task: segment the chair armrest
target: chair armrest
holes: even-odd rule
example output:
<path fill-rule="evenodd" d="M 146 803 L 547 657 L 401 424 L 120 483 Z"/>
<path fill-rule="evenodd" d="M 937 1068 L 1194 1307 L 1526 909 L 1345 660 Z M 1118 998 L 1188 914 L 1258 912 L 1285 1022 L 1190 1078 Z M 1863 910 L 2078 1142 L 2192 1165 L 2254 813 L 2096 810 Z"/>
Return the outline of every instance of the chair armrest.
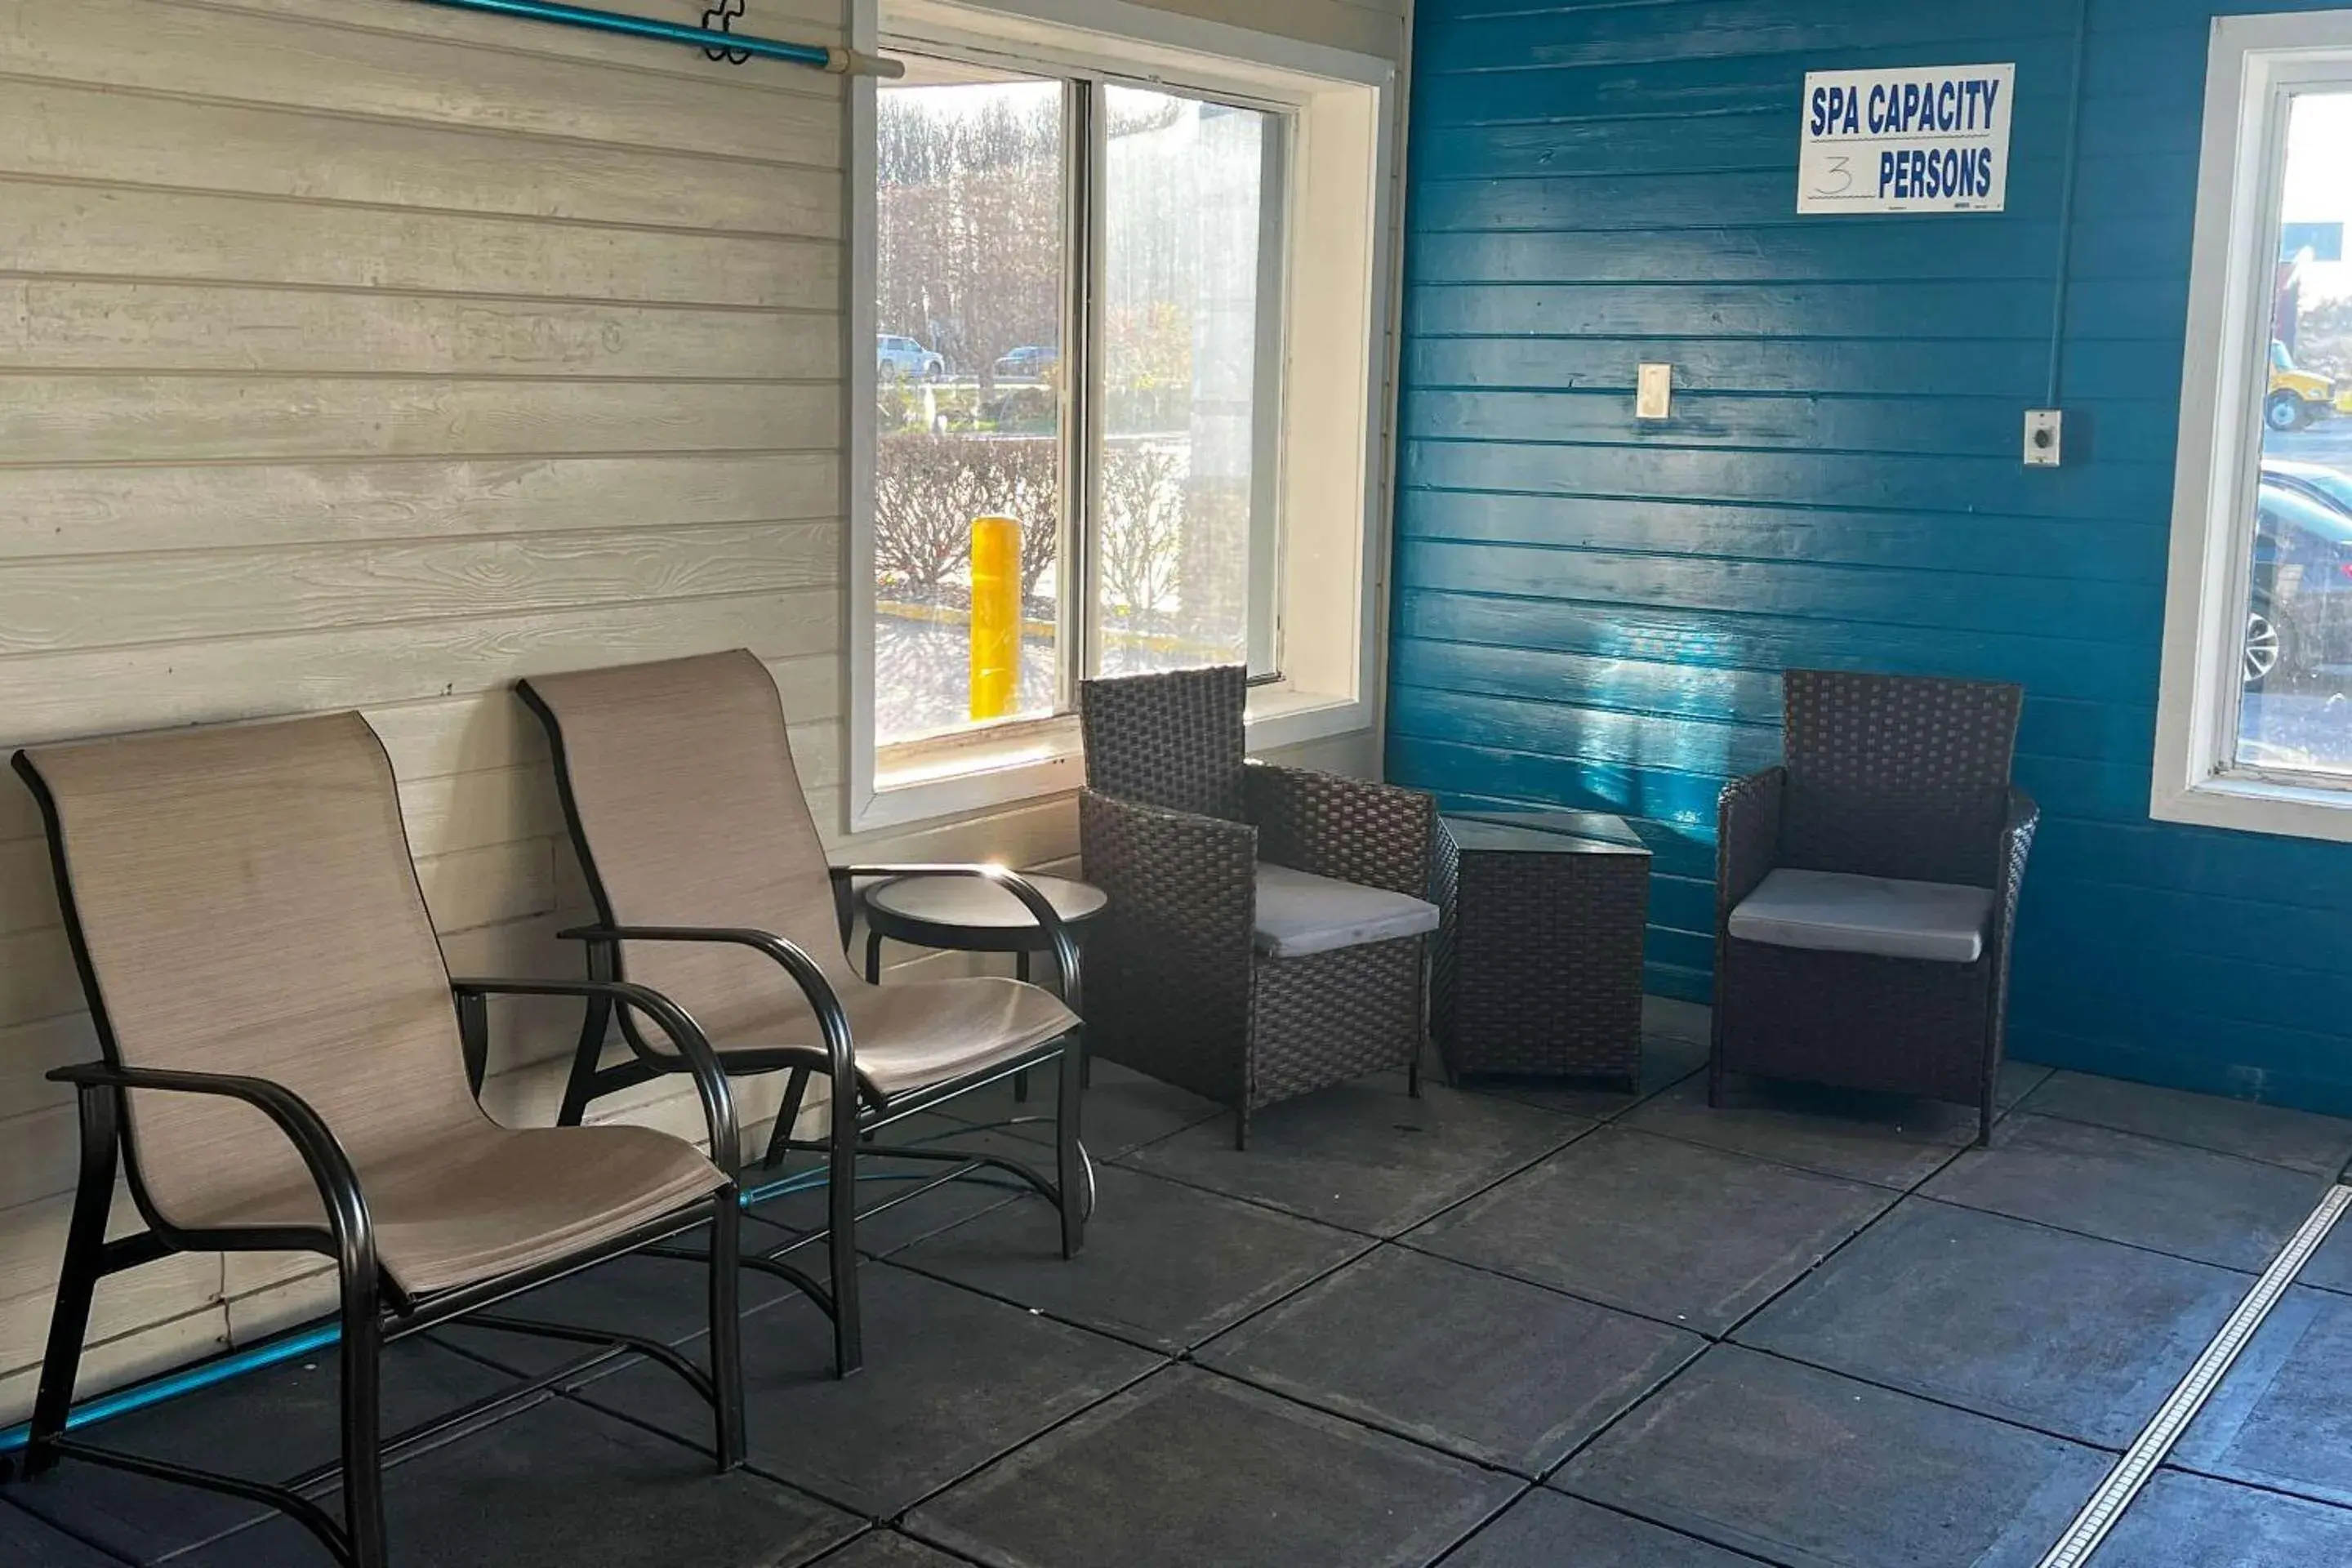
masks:
<path fill-rule="evenodd" d="M 104 1061 L 58 1067 L 46 1075 L 50 1080 L 72 1085 L 84 1091 L 108 1090 L 119 1094 L 130 1090 L 204 1095 L 236 1100 L 263 1112 L 286 1135 L 316 1185 L 326 1209 L 334 1249 L 348 1277 L 374 1277 L 375 1247 L 372 1218 L 349 1155 L 320 1115 L 296 1092 L 274 1081 L 248 1076 L 115 1066 Z"/>
<path fill-rule="evenodd" d="M 452 993 L 459 999 L 469 1064 L 478 1090 L 477 1040 L 486 1044 L 486 1024 L 480 1016 L 479 1001 L 490 995 L 549 995 L 601 998 L 638 1009 L 655 1021 L 672 1042 L 695 1081 L 709 1132 L 712 1163 L 730 1173 L 740 1164 L 740 1129 L 730 1085 L 707 1037 L 686 1011 L 658 991 L 625 982 L 592 979 L 521 979 L 467 977 L 451 979 Z"/>
<path fill-rule="evenodd" d="M 1437 812 L 1434 797 L 1426 792 L 1315 771 L 1252 762 L 1243 772 L 1247 818 L 1261 830 L 1261 858 L 1301 870 L 1428 900 Z"/>
<path fill-rule="evenodd" d="M 995 882 L 1018 900 L 1047 938 L 1055 959 L 1060 999 L 1074 1012 L 1080 1011 L 1082 955 L 1066 923 L 1043 893 L 1028 879 L 1009 868 L 990 864 L 908 864 L 835 866 L 829 868 L 836 886 L 862 877 L 883 878 L 949 877 L 978 879 Z"/>
<path fill-rule="evenodd" d="M 1110 897 L 1104 917 L 1108 930 L 1145 935 L 1172 953 L 1230 956 L 1245 967 L 1249 959 L 1255 915 L 1255 875 L 1261 834 L 1248 824 L 1128 801 L 1088 789 L 1080 794 L 1081 844 L 1086 875 Z"/>
<path fill-rule="evenodd" d="M 2041 818 L 2038 804 L 2023 789 L 2010 788 L 2005 816 L 2000 837 L 1999 863 L 1996 868 L 1997 918 L 2004 927 L 2013 919 L 2026 865 Z"/>
<path fill-rule="evenodd" d="M 1719 795 L 1717 878 L 1718 933 L 1724 930 L 1731 910 L 1752 891 L 1772 868 L 1778 855 L 1786 772 L 1783 767 L 1773 767 L 1727 783 Z"/>

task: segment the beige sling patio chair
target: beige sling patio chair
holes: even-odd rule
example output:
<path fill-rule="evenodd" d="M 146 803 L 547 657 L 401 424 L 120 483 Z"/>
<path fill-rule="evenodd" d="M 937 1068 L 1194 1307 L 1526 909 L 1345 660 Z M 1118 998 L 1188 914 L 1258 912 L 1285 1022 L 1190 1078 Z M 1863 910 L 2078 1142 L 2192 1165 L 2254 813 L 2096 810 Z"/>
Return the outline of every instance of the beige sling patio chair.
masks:
<path fill-rule="evenodd" d="M 744 1447 L 738 1341 L 737 1131 L 730 1087 L 692 1019 L 652 991 L 608 981 L 453 980 L 447 973 L 410 858 L 393 773 L 380 741 L 357 713 L 33 748 L 14 758 L 44 812 L 61 905 L 104 1059 L 50 1074 L 79 1091 L 81 1170 L 24 1468 L 37 1476 L 65 1456 L 263 1501 L 291 1514 L 350 1568 L 380 1568 L 386 1561 L 382 1467 L 387 1452 L 578 1373 L 583 1361 L 390 1440 L 379 1434 L 383 1343 L 462 1315 L 473 1325 L 602 1345 L 590 1363 L 635 1348 L 678 1372 L 714 1406 L 719 1468 L 740 1463 Z M 100 1278 L 181 1251 L 310 1250 L 335 1260 L 340 1285 L 341 1462 L 278 1487 L 106 1449 L 66 1430 L 93 1292 Z M 490 1121 L 475 1099 L 487 1048 L 487 996 L 510 994 L 590 994 L 655 1018 L 703 1099 L 712 1157 L 664 1132 L 627 1125 L 513 1131 Z M 709 1224 L 709 1373 L 657 1342 L 481 1312 L 523 1289 Z M 120 1164 L 146 1228 L 111 1241 L 105 1234 Z M 341 1521 L 301 1493 L 341 1472 Z"/>
<path fill-rule="evenodd" d="M 546 726 L 568 822 L 598 910 L 598 925 L 563 933 L 587 942 L 592 974 L 630 977 L 674 999 L 700 1020 L 729 1073 L 790 1073 L 767 1155 L 772 1167 L 790 1150 L 826 1155 L 830 1289 L 799 1281 L 835 1322 L 836 1371 L 845 1376 L 861 1363 L 855 1260 L 856 1162 L 859 1152 L 951 1163 L 951 1170 L 890 1200 L 894 1204 L 986 1166 L 1012 1173 L 1058 1207 L 1064 1257 L 1079 1250 L 1091 1185 L 1077 1122 L 1082 1058 L 1078 951 L 1050 902 L 1023 878 L 996 866 L 830 866 L 800 785 L 776 685 L 756 656 L 741 651 L 527 679 L 518 691 Z M 1014 979 L 982 976 L 877 986 L 858 975 L 846 957 L 854 879 L 919 875 L 989 877 L 1019 900 L 1046 932 L 1055 956 L 1061 995 Z M 1017 1161 L 951 1149 L 873 1142 L 880 1127 L 1057 1058 L 1056 1179 L 1049 1181 Z M 577 1122 L 591 1100 L 675 1068 L 676 1058 L 643 1036 L 625 1008 L 620 1021 L 633 1058 L 604 1068 L 605 1008 L 592 1002 L 559 1121 Z M 830 1085 L 829 1132 L 822 1142 L 791 1135 L 813 1073 Z"/>

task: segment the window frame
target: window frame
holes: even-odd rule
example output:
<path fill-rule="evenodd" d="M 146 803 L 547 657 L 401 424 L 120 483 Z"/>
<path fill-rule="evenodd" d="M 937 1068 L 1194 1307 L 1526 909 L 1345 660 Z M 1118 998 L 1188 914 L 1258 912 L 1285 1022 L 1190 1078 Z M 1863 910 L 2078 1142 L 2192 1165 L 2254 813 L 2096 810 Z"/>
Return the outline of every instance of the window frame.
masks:
<path fill-rule="evenodd" d="M 1392 173 L 1396 135 L 1393 62 L 1111 0 L 992 0 L 983 7 L 941 0 L 905 0 L 883 33 L 877 0 L 854 0 L 850 30 L 853 47 L 901 47 L 1024 72 L 1073 75 L 1290 114 L 1283 167 L 1280 342 L 1259 350 L 1292 359 L 1305 226 L 1323 212 L 1353 211 L 1356 238 L 1338 250 L 1357 269 L 1363 313 L 1338 346 L 1354 354 L 1361 398 L 1280 398 L 1277 475 L 1260 476 L 1281 495 L 1280 527 L 1265 545 L 1318 585 L 1311 599 L 1292 576 L 1252 563 L 1253 622 L 1278 623 L 1279 674 L 1252 689 L 1251 744 L 1287 745 L 1369 729 L 1375 716 L 1376 630 L 1389 486 L 1381 471 L 1392 385 Z M 1074 713 L 992 724 L 884 753 L 877 748 L 873 532 L 875 355 L 848 353 L 845 687 L 849 748 L 843 826 L 851 833 L 921 822 L 1065 793 L 1084 782 Z M 845 334 L 852 345 L 875 338 L 877 88 L 869 79 L 849 83 Z M 1086 592 L 1089 574 L 1065 527 L 1066 594 Z M 1328 589 L 1338 569 L 1354 579 L 1344 603 Z M 1087 652 L 1066 648 L 1062 669 L 1075 671 Z M 1093 430 L 1064 449 L 1087 452 Z M 1087 300 L 1099 300 L 1098 279 L 1087 279 Z M 1304 442 L 1315 461 L 1290 461 Z M 1087 172 L 1099 200 L 1100 167 Z"/>
<path fill-rule="evenodd" d="M 2294 93 L 2322 89 L 2352 92 L 2352 10 L 2216 17 L 2211 28 L 2191 259 L 2150 811 L 2156 820 L 2352 842 L 2352 776 L 2246 765 L 2236 760 L 2242 689 L 2241 673 L 2263 451 L 2262 397 L 2271 367 L 2272 265 L 2283 198 L 2287 118 Z"/>

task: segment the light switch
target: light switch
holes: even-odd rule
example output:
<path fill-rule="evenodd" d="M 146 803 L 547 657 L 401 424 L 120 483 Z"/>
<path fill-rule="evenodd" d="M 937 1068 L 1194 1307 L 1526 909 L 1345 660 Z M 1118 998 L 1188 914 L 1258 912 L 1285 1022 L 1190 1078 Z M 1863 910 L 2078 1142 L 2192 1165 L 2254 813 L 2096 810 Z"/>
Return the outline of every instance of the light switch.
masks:
<path fill-rule="evenodd" d="M 1636 417 L 1643 420 L 1665 420 L 1671 418 L 1672 376 L 1673 367 L 1670 363 L 1643 363 L 1638 370 Z"/>
<path fill-rule="evenodd" d="M 2062 462 L 2063 413 L 2055 409 L 2029 409 L 2025 415 L 2023 460 L 2026 466 L 2043 467 L 2060 466 Z"/>

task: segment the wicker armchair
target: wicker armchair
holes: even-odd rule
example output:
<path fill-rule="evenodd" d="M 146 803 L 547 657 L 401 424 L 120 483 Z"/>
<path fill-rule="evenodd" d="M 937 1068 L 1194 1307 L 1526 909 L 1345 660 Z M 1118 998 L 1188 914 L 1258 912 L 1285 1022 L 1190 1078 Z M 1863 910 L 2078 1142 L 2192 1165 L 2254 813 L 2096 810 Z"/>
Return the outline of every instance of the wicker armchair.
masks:
<path fill-rule="evenodd" d="M 1724 1076 L 1734 1071 L 1973 1103 L 1979 1110 L 1979 1145 L 1989 1139 L 2000 1059 L 2013 921 L 2039 809 L 2009 784 L 2022 694 L 2015 685 L 1792 669 L 1784 677 L 1785 764 L 1729 784 L 1719 799 L 1716 994 L 1708 1100 L 1718 1104 Z"/>
<path fill-rule="evenodd" d="M 1378 1069 L 1403 1067 L 1417 1095 L 1419 1049 L 1425 1031 L 1425 947 L 1438 912 L 1429 901 L 1435 804 L 1423 793 L 1314 772 L 1247 763 L 1244 758 L 1245 672 L 1228 667 L 1084 682 L 1080 706 L 1090 785 L 1081 796 L 1081 843 L 1087 876 L 1110 896 L 1087 944 L 1089 1047 L 1112 1059 L 1234 1107 L 1238 1147 L 1244 1147 L 1255 1110 Z M 1297 899 L 1355 904 L 1309 942 L 1286 941 L 1283 927 Z"/>

